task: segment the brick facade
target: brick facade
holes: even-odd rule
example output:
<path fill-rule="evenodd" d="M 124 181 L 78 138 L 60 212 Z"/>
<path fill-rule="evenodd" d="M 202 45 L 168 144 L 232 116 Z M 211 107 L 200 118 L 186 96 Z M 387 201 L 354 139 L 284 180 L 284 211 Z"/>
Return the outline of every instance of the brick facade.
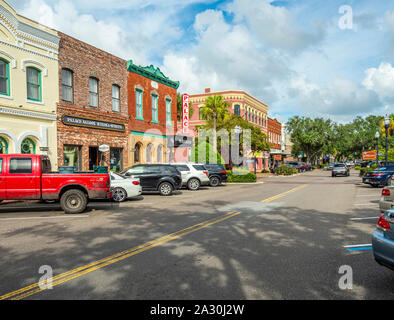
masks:
<path fill-rule="evenodd" d="M 177 88 L 179 84 L 172 81 L 165 77 L 158 68 L 157 70 L 152 66 L 148 67 L 134 66 L 130 60 L 128 75 L 128 107 L 130 119 L 129 122 L 129 128 L 130 136 L 129 140 L 130 152 L 129 156 L 130 164 L 147 163 L 161 163 L 168 162 L 170 157 L 170 152 L 167 148 L 167 135 L 173 135 L 177 125 Z M 137 117 L 137 91 L 142 92 L 142 117 Z M 152 103 L 153 99 L 152 95 L 157 96 L 157 121 L 154 121 Z M 171 124 L 167 124 L 167 117 L 166 100 L 171 101 Z M 166 84 L 166 78 L 170 82 L 170 86 Z"/>
<path fill-rule="evenodd" d="M 62 33 L 58 33 L 60 37 L 59 64 L 59 103 L 57 108 L 58 118 L 58 166 L 69 165 L 70 160 L 65 161 L 65 151 L 64 146 L 78 146 L 79 152 L 79 169 L 84 170 L 92 169 L 92 165 L 98 164 L 97 161 L 101 159 L 101 154 L 96 150 L 100 145 L 107 144 L 113 149 L 104 153 L 103 164 L 107 166 L 113 165 L 116 171 L 128 165 L 128 124 L 129 120 L 127 102 L 127 61 L 112 55 Z M 96 128 L 66 125 L 63 121 L 63 116 L 68 116 L 124 125 L 124 132 L 113 131 Z M 63 68 L 71 71 L 73 76 L 73 97 L 71 102 L 63 100 L 62 75 Z M 98 107 L 91 107 L 89 97 L 89 80 L 91 76 L 98 80 Z M 112 85 L 117 85 L 120 89 L 120 112 L 112 110 Z M 117 160 L 113 155 L 118 153 L 122 153 Z"/>
<path fill-rule="evenodd" d="M 271 148 L 274 149 L 281 150 L 282 136 L 282 127 L 281 123 L 276 120 L 278 119 L 274 119 L 268 118 L 268 133 L 269 141 L 271 145 Z"/>

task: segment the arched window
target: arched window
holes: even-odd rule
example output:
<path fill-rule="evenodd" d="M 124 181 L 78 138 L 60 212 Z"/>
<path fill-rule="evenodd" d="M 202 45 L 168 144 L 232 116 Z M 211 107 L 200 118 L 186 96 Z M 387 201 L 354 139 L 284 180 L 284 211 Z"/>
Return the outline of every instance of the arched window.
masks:
<path fill-rule="evenodd" d="M 0 59 L 0 95 L 4 95 L 9 96 L 10 94 L 10 87 L 9 66 L 9 62 L 1 58 Z"/>
<path fill-rule="evenodd" d="M 27 69 L 26 67 L 27 75 L 27 98 L 28 100 L 37 101 L 42 101 L 42 97 L 41 78 L 41 72 L 39 69 L 32 67 L 28 67 Z"/>
<path fill-rule="evenodd" d="M 135 146 L 134 157 L 134 161 L 135 163 L 139 163 L 140 162 L 141 148 L 141 144 L 139 143 L 138 142 Z"/>
<path fill-rule="evenodd" d="M 153 145 L 151 144 L 149 144 L 146 149 L 146 163 L 151 163 L 152 161 L 152 155 Z"/>
<path fill-rule="evenodd" d="M 234 115 L 239 116 L 240 114 L 240 106 L 239 105 L 235 105 L 234 108 Z"/>
<path fill-rule="evenodd" d="M 157 149 L 157 163 L 159 163 L 159 164 L 163 162 L 163 146 L 161 145 L 159 145 Z"/>
<path fill-rule="evenodd" d="M 25 138 L 22 143 L 21 146 L 21 153 L 24 154 L 35 154 L 36 152 L 36 146 L 32 139 L 28 138 Z"/>
<path fill-rule="evenodd" d="M 199 120 L 206 120 L 204 118 L 203 111 L 203 107 L 202 107 L 200 108 L 199 109 Z"/>
<path fill-rule="evenodd" d="M 2 137 L 0 137 L 0 154 L 7 154 L 8 152 L 8 144 L 6 140 Z"/>

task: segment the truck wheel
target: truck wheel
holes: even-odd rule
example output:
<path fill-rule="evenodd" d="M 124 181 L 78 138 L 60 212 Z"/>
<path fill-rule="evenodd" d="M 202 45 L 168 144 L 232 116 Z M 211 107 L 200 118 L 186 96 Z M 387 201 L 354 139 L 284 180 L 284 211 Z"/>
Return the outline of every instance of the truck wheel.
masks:
<path fill-rule="evenodd" d="M 0 204 L 2 201 L 4 200 L 0 200 Z"/>
<path fill-rule="evenodd" d="M 87 204 L 87 198 L 84 192 L 83 192 L 79 190 L 70 190 L 65 192 L 62 196 L 60 200 L 60 203 L 61 207 L 66 214 L 77 214 L 81 213 L 86 210 Z"/>
<path fill-rule="evenodd" d="M 159 191 L 161 196 L 170 196 L 172 194 L 173 190 L 173 186 L 168 182 L 162 182 L 159 187 Z"/>
<path fill-rule="evenodd" d="M 188 184 L 188 189 L 193 191 L 197 191 L 200 188 L 201 184 L 199 180 L 194 178 L 193 178 L 189 180 L 187 186 Z"/>
<path fill-rule="evenodd" d="M 211 187 L 215 187 L 219 186 L 220 182 L 220 179 L 218 177 L 214 176 L 215 177 L 211 177 L 210 181 L 210 185 Z"/>

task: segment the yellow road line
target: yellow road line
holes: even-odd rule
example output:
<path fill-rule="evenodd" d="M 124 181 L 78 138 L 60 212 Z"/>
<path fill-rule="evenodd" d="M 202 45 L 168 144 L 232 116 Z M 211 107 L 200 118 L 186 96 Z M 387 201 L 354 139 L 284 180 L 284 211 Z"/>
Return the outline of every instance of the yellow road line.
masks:
<path fill-rule="evenodd" d="M 303 185 L 302 185 L 288 191 L 274 196 L 269 198 L 262 201 L 260 202 L 265 203 L 271 202 L 275 200 L 283 197 L 287 195 L 295 192 L 304 188 L 308 186 L 307 184 Z"/>
<path fill-rule="evenodd" d="M 50 279 L 45 284 L 48 286 L 55 286 L 81 276 L 88 273 L 99 269 L 132 256 L 147 250 L 158 246 L 186 235 L 209 226 L 231 218 L 237 215 L 241 214 L 241 212 L 228 212 L 226 215 L 209 220 L 165 236 L 159 238 L 139 246 L 97 261 L 90 264 L 59 275 Z M 40 288 L 40 283 L 36 283 L 31 285 L 4 295 L 0 296 L 0 300 L 11 298 L 13 300 L 18 300 L 45 290 Z"/>
<path fill-rule="evenodd" d="M 94 271 L 123 260 L 135 255 L 179 238 L 189 234 L 208 227 L 212 225 L 229 219 L 242 213 L 240 212 L 229 212 L 223 216 L 208 220 L 184 229 L 164 236 L 136 247 L 118 253 L 64 273 L 50 279 L 45 283 L 47 287 L 53 287 L 64 283 Z M 16 300 L 20 300 L 32 295 L 48 289 L 40 287 L 40 283 L 36 283 L 4 295 L 0 296 L 0 300 L 9 299 Z M 261 202 L 267 203 L 297 191 L 306 187 L 308 185 L 302 185 L 298 187 L 264 200 Z"/>

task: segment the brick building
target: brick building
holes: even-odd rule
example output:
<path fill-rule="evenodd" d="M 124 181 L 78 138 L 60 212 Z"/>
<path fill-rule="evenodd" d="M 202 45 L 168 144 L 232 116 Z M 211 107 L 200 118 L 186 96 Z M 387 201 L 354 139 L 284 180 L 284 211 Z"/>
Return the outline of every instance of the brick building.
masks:
<path fill-rule="evenodd" d="M 274 119 L 268 118 L 268 140 L 271 146 L 270 157 L 270 165 L 271 165 L 276 161 L 283 161 L 282 142 L 282 124 L 276 119 Z"/>
<path fill-rule="evenodd" d="M 60 39 L 59 58 L 59 73 L 60 101 L 57 108 L 58 118 L 57 124 L 58 132 L 58 166 L 73 166 L 81 170 L 92 170 L 95 165 L 105 165 L 115 170 L 121 170 L 128 162 L 128 128 L 127 87 L 127 61 L 119 58 L 76 39 L 59 32 Z M 98 151 L 101 145 L 108 145 L 111 150 L 104 152 Z"/>
<path fill-rule="evenodd" d="M 130 160 L 130 165 L 141 163 L 161 163 L 169 161 L 171 150 L 167 148 L 167 136 L 174 135 L 177 124 L 177 89 L 179 86 L 179 82 L 173 81 L 164 75 L 159 69 L 151 65 L 147 67 L 137 66 L 131 61 L 127 62 L 128 77 L 128 107 L 130 118 L 129 123 L 130 135 L 129 140 L 130 152 L 129 156 Z"/>
<path fill-rule="evenodd" d="M 196 137 L 199 133 L 195 130 L 196 126 L 205 124 L 205 120 L 204 120 L 200 110 L 204 105 L 207 98 L 211 96 L 220 95 L 230 105 L 229 112 L 233 114 L 238 115 L 245 119 L 258 128 L 268 136 L 268 106 L 246 92 L 238 90 L 234 90 L 215 92 L 211 92 L 211 88 L 206 88 L 204 93 L 200 94 L 190 95 L 190 105 L 194 110 L 193 116 L 191 117 L 190 122 L 191 131 Z M 264 169 L 268 169 L 268 153 L 259 153 L 257 156 L 257 170 L 260 171 Z M 254 157 L 252 157 L 248 162 L 251 169 L 254 170 L 252 161 Z"/>

